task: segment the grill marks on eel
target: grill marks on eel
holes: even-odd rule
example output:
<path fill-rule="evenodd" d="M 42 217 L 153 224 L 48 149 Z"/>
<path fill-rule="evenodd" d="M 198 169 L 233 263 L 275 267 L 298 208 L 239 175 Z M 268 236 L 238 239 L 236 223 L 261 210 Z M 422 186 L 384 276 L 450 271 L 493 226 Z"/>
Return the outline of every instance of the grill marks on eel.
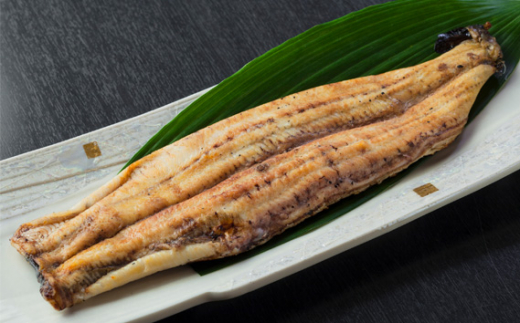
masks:
<path fill-rule="evenodd" d="M 56 267 L 79 252 L 105 239 L 113 236 L 122 229 L 167 207 L 186 200 L 215 185 L 237 172 L 273 156 L 290 150 L 312 140 L 344 130 L 399 116 L 411 106 L 419 102 L 452 79 L 489 59 L 485 49 L 475 42 L 467 42 L 436 59 L 420 65 L 383 74 L 323 86 L 295 94 L 252 109 L 227 119 L 201 130 L 134 163 L 110 182 L 82 201 L 68 212 L 54 214 L 22 225 L 11 240 L 12 244 L 23 254 L 44 269 Z"/>
<path fill-rule="evenodd" d="M 111 239 L 107 239 L 67 260 L 53 271 L 43 272 L 42 294 L 57 308 L 64 308 L 117 286 L 167 268 L 193 261 L 231 256 L 253 248 L 342 198 L 359 192 L 402 170 L 418 159 L 445 147 L 463 130 L 470 109 L 482 85 L 496 71 L 492 65 L 479 65 L 454 79 L 431 96 L 410 108 L 401 116 L 351 130 L 346 130 L 311 142 L 285 153 L 274 156 L 260 164 L 243 171 L 192 198 L 168 208 L 123 230 Z M 116 269 L 107 274 L 105 268 Z"/>

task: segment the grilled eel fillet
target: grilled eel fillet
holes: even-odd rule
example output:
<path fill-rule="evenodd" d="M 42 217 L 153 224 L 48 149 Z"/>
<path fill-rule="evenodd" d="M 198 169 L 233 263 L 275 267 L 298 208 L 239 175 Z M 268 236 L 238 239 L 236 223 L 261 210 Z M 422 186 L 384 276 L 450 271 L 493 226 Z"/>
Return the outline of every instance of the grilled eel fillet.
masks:
<path fill-rule="evenodd" d="M 501 58 L 500 47 L 481 25 L 467 28 L 472 37 L 436 60 L 412 68 L 321 87 L 264 105 L 221 122 L 185 138 L 182 144 L 174 144 L 132 165 L 130 169 L 80 204 L 70 215 L 55 215 L 23 225 L 12 240 L 14 246 L 39 265 L 42 295 L 57 309 L 63 309 L 96 295 L 158 271 L 195 261 L 212 259 L 235 255 L 255 247 L 347 196 L 358 193 L 407 167 L 418 159 L 446 147 L 463 129 L 470 109 L 481 87 L 496 70 Z M 55 234 L 78 217 L 74 213 L 96 209 L 95 216 L 104 216 L 104 208 L 110 209 L 108 201 L 117 205 L 127 203 L 138 210 L 139 215 L 133 215 L 124 208 L 119 211 L 132 218 L 118 228 L 127 227 L 115 235 L 79 252 L 83 247 L 70 254 L 65 252 L 76 240 L 58 243 L 53 251 L 44 251 L 47 243 L 58 240 Z M 205 153 L 185 156 L 181 154 L 179 160 L 191 160 L 185 169 L 176 171 L 170 182 L 161 181 L 158 185 L 144 171 L 154 173 L 150 165 L 167 160 L 183 148 L 195 153 L 199 149 Z M 320 128 L 319 123 L 328 121 L 330 114 L 344 115 L 335 120 L 343 120 L 350 126 L 334 126 L 334 130 L 348 128 L 360 117 L 359 128 L 340 131 L 264 160 L 268 157 L 297 145 L 290 138 L 299 132 L 303 138 L 298 143 L 312 139 L 307 133 L 316 127 L 326 134 L 334 131 L 328 126 Z M 165 199 L 181 190 L 181 186 L 199 185 L 194 194 L 176 196 L 173 205 L 146 218 L 132 225 L 145 212 L 138 204 L 150 202 L 146 196 L 149 191 L 159 195 L 153 199 Z M 254 145 L 241 148 L 240 136 L 249 136 L 246 128 L 259 129 L 273 127 L 268 141 L 258 139 Z M 256 162 L 254 166 L 239 172 L 213 187 L 218 180 L 211 180 L 211 184 L 196 183 L 214 171 L 223 179 L 237 169 L 242 169 Z M 87 228 L 80 235 L 86 235 L 100 225 L 93 213 L 89 214 Z M 342 100 L 341 104 L 320 119 L 310 115 Z M 44 267 L 46 256 L 66 255 L 55 264 Z M 165 175 L 173 165 L 171 161 L 167 166 L 157 164 L 159 174 Z M 26 233 L 46 226 L 47 230 L 35 231 L 43 234 L 45 240 Z M 451 76 L 430 78 L 430 74 L 416 71 L 427 67 L 431 73 Z M 144 190 L 141 183 L 134 182 L 140 176 L 151 187 Z M 323 92 L 335 99 L 327 103 L 318 95 Z M 222 141 L 222 128 L 227 128 L 230 139 Z M 137 201 L 125 199 L 115 202 L 123 192 Z M 351 88 L 338 95 L 339 88 L 347 85 Z M 408 88 L 397 90 L 407 78 Z M 188 141 L 197 144 L 195 149 L 185 146 Z M 229 150 L 217 150 L 227 144 Z M 303 98 L 311 99 L 312 103 L 304 103 Z M 59 228 L 52 231 L 54 220 Z M 286 128 L 288 123 L 301 125 Z M 97 232 L 96 241 L 104 237 Z M 267 150 L 262 154 L 254 153 L 259 150 Z M 416 89 L 420 99 L 414 99 Z M 283 149 L 275 149 L 275 145 L 282 145 Z M 187 179 L 186 172 L 195 178 Z M 261 126 L 251 127 L 256 122 Z M 277 133 L 286 130 L 289 134 Z M 411 74 L 416 78 L 410 82 Z"/>
<path fill-rule="evenodd" d="M 115 235 L 122 229 L 167 207 L 183 201 L 217 184 L 237 172 L 310 141 L 338 132 L 398 116 L 453 79 L 490 60 L 487 50 L 476 41 L 463 44 L 435 59 L 419 65 L 382 74 L 326 85 L 291 95 L 244 112 L 224 120 L 184 138 L 134 163 L 108 183 L 80 202 L 67 212 L 53 214 L 21 225 L 11 240 L 12 245 L 39 270 L 54 268 L 73 256 L 98 242 Z"/>

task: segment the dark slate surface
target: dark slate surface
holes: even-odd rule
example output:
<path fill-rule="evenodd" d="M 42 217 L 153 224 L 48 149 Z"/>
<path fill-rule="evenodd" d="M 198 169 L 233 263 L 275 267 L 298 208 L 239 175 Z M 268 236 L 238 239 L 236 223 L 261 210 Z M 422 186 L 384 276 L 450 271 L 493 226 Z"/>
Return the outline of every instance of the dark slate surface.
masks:
<path fill-rule="evenodd" d="M 164 1 L 26 1 L 3 0 L 0 4 L 0 158 L 4 159 L 74 137 L 146 112 L 218 83 L 260 54 L 315 25 L 382 1 L 290 1 L 286 0 Z M 275 283 L 238 298 L 201 305 L 173 316 L 176 322 L 222 321 L 229 322 L 433 322 L 515 322 L 520 316 L 520 194 L 520 171 L 500 181 L 390 233 Z"/>

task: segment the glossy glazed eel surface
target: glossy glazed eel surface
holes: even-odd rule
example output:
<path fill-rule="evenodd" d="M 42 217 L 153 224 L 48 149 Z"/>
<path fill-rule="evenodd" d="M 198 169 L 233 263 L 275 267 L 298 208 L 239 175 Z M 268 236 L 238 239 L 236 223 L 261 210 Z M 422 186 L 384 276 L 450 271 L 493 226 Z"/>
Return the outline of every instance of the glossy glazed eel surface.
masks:
<path fill-rule="evenodd" d="M 322 210 L 342 198 L 359 192 L 402 170 L 421 157 L 442 149 L 462 131 L 470 109 L 481 87 L 496 70 L 501 58 L 500 47 L 482 26 L 467 27 L 470 38 L 436 59 L 420 65 L 383 74 L 323 86 L 295 94 L 252 109 L 199 131 L 138 161 L 68 212 L 48 216 L 22 225 L 11 240 L 12 244 L 35 265 L 40 274 L 42 295 L 57 309 L 63 309 L 103 292 L 158 271 L 195 261 L 231 256 L 249 250 Z"/>

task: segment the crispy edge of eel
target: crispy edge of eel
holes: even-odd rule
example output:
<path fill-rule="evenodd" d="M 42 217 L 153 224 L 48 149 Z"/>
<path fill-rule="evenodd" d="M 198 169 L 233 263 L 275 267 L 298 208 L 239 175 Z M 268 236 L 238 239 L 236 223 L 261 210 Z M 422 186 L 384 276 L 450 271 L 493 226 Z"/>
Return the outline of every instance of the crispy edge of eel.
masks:
<path fill-rule="evenodd" d="M 108 183 L 84 199 L 69 211 L 50 215 L 21 225 L 12 238 L 10 243 L 38 270 L 48 270 L 56 267 L 79 252 L 104 239 L 112 237 L 124 228 L 165 208 L 187 199 L 217 184 L 235 173 L 260 162 L 273 155 L 279 154 L 312 140 L 347 129 L 357 127 L 398 116 L 450 80 L 476 66 L 490 60 L 487 49 L 482 47 L 479 42 L 467 42 L 437 58 L 419 65 L 376 75 L 326 85 L 291 95 L 244 112 L 203 129 L 134 163 Z M 467 54 L 472 53 L 475 59 L 468 59 Z"/>
<path fill-rule="evenodd" d="M 314 141 L 285 153 L 277 155 L 255 166 L 236 174 L 212 188 L 190 199 L 166 209 L 123 230 L 112 238 L 103 241 L 71 258 L 54 270 L 42 272 L 42 295 L 57 309 L 64 309 L 98 294 L 159 271 L 196 261 L 219 258 L 239 254 L 263 243 L 341 199 L 360 192 L 404 169 L 420 158 L 444 148 L 460 134 L 467 121 L 468 114 L 481 87 L 502 63 L 500 47 L 484 28 L 468 27 L 478 31 L 477 38 L 472 35 L 472 41 L 477 41 L 493 53 L 492 59 L 473 68 L 444 85 L 432 95 L 410 108 L 401 116 L 337 133 Z"/>

